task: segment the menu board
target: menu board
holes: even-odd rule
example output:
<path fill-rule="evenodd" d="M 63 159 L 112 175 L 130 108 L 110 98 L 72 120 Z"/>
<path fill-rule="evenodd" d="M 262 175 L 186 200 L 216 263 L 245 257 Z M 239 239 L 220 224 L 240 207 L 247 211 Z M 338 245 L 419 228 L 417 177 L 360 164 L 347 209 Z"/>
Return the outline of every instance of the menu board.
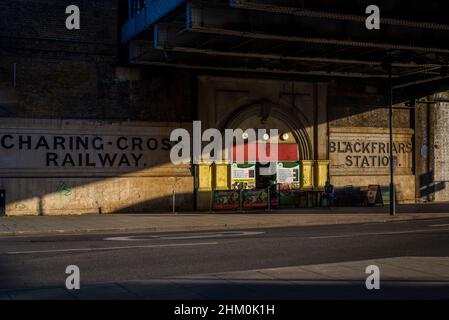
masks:
<path fill-rule="evenodd" d="M 368 205 L 372 205 L 381 204 L 383 205 L 383 200 L 382 196 L 381 189 L 380 185 L 369 185 L 368 188 L 367 197 L 367 201 Z"/>
<path fill-rule="evenodd" d="M 300 167 L 298 162 L 278 162 L 277 165 L 277 183 L 284 184 L 299 183 L 299 173 Z"/>
<path fill-rule="evenodd" d="M 255 188 L 256 184 L 256 163 L 247 163 L 243 164 L 233 163 L 231 167 L 231 182 L 234 189 L 248 189 Z"/>

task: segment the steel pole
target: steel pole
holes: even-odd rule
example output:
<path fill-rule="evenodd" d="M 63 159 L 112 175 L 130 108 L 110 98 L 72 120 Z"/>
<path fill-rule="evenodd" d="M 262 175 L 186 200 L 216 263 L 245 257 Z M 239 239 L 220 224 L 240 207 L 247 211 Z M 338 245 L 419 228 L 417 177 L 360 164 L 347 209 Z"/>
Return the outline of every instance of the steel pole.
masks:
<path fill-rule="evenodd" d="M 396 214 L 396 204 L 394 182 L 394 147 L 393 142 L 394 144 L 393 137 L 393 96 L 392 73 L 392 67 L 390 63 L 388 66 L 389 77 L 388 78 L 388 88 L 389 110 L 389 138 L 390 142 L 389 149 L 390 178 L 390 187 L 389 191 L 390 195 L 390 215 L 393 216 Z"/>

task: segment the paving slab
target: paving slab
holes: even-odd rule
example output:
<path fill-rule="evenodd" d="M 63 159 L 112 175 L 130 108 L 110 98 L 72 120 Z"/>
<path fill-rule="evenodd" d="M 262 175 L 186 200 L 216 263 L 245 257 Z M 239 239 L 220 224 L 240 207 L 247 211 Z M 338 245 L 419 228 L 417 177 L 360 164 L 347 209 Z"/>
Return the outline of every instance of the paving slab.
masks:
<path fill-rule="evenodd" d="M 427 274 L 429 278 L 432 278 L 442 280 L 449 280 L 449 267 L 443 265 L 439 263 L 438 264 L 433 262 L 432 259 L 423 258 L 417 259 L 419 258 L 412 259 L 408 257 L 405 257 L 401 259 L 391 259 L 385 262 L 385 264 L 398 267 L 398 268 L 403 270 L 403 274 L 407 274 L 413 271 L 422 273 Z"/>
<path fill-rule="evenodd" d="M 138 297 L 130 291 L 123 287 L 117 284 L 101 284 L 99 285 L 90 285 L 81 287 L 79 290 L 75 290 L 71 291 L 72 295 L 77 299 L 82 300 L 93 300 L 101 298 L 101 299 L 110 300 L 120 299 L 121 300 L 130 300 L 135 299 Z"/>
<path fill-rule="evenodd" d="M 47 288 L 43 289 L 23 289 L 25 290 L 12 291 L 8 293 L 12 300 L 73 300 L 76 298 L 66 290 L 61 288 Z"/>
<path fill-rule="evenodd" d="M 317 279 L 318 275 L 316 272 L 306 269 L 302 267 L 290 267 L 288 268 L 284 268 L 280 270 L 276 268 L 277 269 L 269 269 L 259 270 L 260 273 L 265 274 L 277 280 L 284 280 L 288 281 L 299 280 L 313 280 Z M 333 277 L 321 274 L 322 279 L 327 279 L 332 281 Z"/>
<path fill-rule="evenodd" d="M 333 280 L 346 281 L 365 281 L 367 276 L 365 272 L 367 266 L 374 265 L 380 267 L 381 279 L 392 281 L 433 281 L 442 282 L 449 281 L 449 268 L 445 267 L 445 263 L 449 263 L 449 257 L 393 257 L 395 258 L 375 259 L 313 265 L 272 268 L 220 273 L 203 275 L 204 276 L 216 276 L 223 280 L 228 280 L 261 279 L 261 274 L 276 280 L 305 281 L 329 281 Z"/>
<path fill-rule="evenodd" d="M 141 299 L 158 300 L 162 300 L 183 299 L 187 300 L 192 299 L 200 299 L 201 296 L 192 291 L 187 290 L 176 284 L 176 280 L 173 281 L 166 279 L 162 280 L 134 281 L 123 282 L 119 285 L 124 288 L 131 293 Z"/>
<path fill-rule="evenodd" d="M 119 299 L 182 300 L 221 299 L 252 299 L 256 300 L 271 299 L 285 299 L 285 300 L 330 298 L 335 299 L 396 299 L 405 297 L 411 299 L 449 299 L 449 268 L 445 267 L 449 261 L 449 257 L 404 257 L 373 259 L 335 263 L 262 269 L 194 275 L 137 281 L 128 281 L 84 286 L 81 290 L 70 291 L 60 288 L 26 289 L 22 290 L 0 290 L 0 299 L 30 300 L 63 299 Z M 365 267 L 372 264 L 377 265 L 381 268 L 381 291 L 368 291 L 364 284 L 367 276 L 364 272 Z"/>
<path fill-rule="evenodd" d="M 263 295 L 262 289 L 267 286 L 267 284 L 272 282 L 266 280 L 254 283 L 258 284 L 262 284 L 265 286 L 248 285 L 248 281 L 244 283 L 240 282 L 237 283 L 232 281 L 222 280 L 209 281 L 205 280 L 174 280 L 175 283 L 186 291 L 193 292 L 205 299 L 209 300 L 224 299 L 230 300 L 237 299 L 250 299 L 258 295 Z"/>

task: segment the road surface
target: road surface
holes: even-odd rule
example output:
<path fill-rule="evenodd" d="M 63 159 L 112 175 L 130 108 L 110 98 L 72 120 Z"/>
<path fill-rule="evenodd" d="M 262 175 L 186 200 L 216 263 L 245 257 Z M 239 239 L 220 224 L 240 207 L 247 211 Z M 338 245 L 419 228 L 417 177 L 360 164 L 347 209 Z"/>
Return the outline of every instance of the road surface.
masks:
<path fill-rule="evenodd" d="M 148 283 L 152 280 L 184 278 L 192 282 L 197 278 L 217 286 L 212 290 L 219 291 L 222 283 L 210 275 L 231 275 L 239 271 L 243 282 L 254 278 L 254 270 L 277 270 L 291 273 L 291 280 L 306 281 L 307 290 L 291 298 L 307 298 L 309 290 L 311 298 L 358 298 L 364 282 L 325 281 L 333 278 L 332 273 L 337 270 L 344 275 L 336 280 L 352 279 L 355 268 L 351 265 L 344 265 L 359 261 L 359 274 L 364 275 L 364 261 L 397 261 L 395 268 L 400 280 L 407 279 L 408 272 L 414 283 L 404 286 L 404 282 L 388 282 L 386 287 L 397 285 L 393 298 L 421 297 L 420 294 L 432 298 L 449 297 L 449 266 L 446 262 L 449 255 L 449 219 L 424 220 L 360 224 L 315 226 L 229 231 L 130 234 L 11 237 L 0 238 L 0 290 L 8 299 L 11 291 L 18 292 L 48 288 L 65 288 L 66 270 L 67 265 L 76 265 L 80 268 L 82 288 L 115 283 Z M 328 272 L 331 276 L 304 277 L 297 273 L 299 268 L 308 266 L 327 266 L 328 271 L 315 272 L 324 275 Z M 407 257 L 418 257 L 425 260 L 415 260 L 420 270 L 400 263 Z M 346 296 L 338 293 L 345 285 L 356 286 L 357 290 Z M 142 298 L 157 297 L 157 287 L 151 286 L 152 295 L 146 295 L 144 291 L 133 297 Z M 108 297 L 107 288 L 91 297 L 98 298 Z M 277 283 L 276 279 L 267 277 L 263 283 L 268 286 Z M 313 288 L 326 288 L 322 293 L 314 292 Z M 190 298 L 180 293 L 173 298 Z M 386 294 L 385 298 L 391 298 L 391 292 Z M 427 291 L 432 292 L 436 296 L 429 296 Z M 312 268 L 309 273 L 315 273 Z"/>

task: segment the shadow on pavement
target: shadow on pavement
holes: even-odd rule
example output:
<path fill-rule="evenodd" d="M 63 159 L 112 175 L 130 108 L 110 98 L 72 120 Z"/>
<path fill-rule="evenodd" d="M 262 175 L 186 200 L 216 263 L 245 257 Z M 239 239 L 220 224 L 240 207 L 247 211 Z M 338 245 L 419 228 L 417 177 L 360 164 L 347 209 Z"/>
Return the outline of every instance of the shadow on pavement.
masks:
<path fill-rule="evenodd" d="M 407 281 L 382 281 L 380 290 L 367 290 L 363 281 L 304 281 L 298 280 L 290 281 L 286 280 L 282 281 L 275 280 L 271 281 L 263 280 L 234 280 L 230 281 L 205 279 L 187 280 L 171 280 L 132 281 L 121 283 L 90 285 L 83 287 L 79 290 L 68 291 L 64 288 L 41 288 L 3 292 L 0 291 L 0 299 L 29 300 L 64 300 L 68 299 L 87 300 L 139 300 L 143 299 L 152 300 L 355 300 L 373 300 L 381 299 L 386 300 L 421 299 L 432 300 L 449 298 L 449 282 Z"/>

